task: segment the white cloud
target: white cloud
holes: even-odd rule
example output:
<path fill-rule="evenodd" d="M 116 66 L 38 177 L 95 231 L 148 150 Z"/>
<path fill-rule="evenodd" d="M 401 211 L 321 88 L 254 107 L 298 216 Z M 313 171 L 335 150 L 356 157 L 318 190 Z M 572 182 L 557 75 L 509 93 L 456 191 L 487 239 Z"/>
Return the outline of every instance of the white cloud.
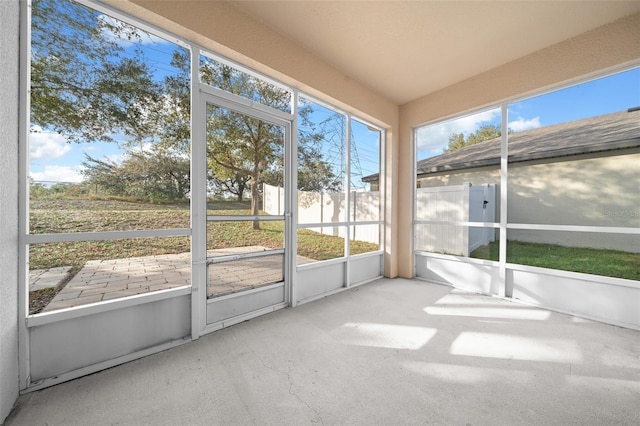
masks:
<path fill-rule="evenodd" d="M 153 144 L 147 142 L 140 145 L 136 145 L 129 147 L 130 151 L 121 151 L 121 152 L 109 155 L 104 155 L 101 160 L 120 165 L 126 160 L 130 158 L 130 154 L 146 153 L 150 154 L 153 153 Z"/>
<path fill-rule="evenodd" d="M 418 160 L 442 154 L 444 149 L 448 146 L 449 136 L 454 133 L 462 133 L 466 136 L 476 131 L 482 125 L 496 122 L 500 118 L 501 114 L 500 108 L 494 109 L 433 125 L 419 128 L 417 132 L 417 148 L 419 152 Z"/>
<path fill-rule="evenodd" d="M 81 166 L 66 166 L 46 165 L 43 172 L 33 172 L 29 174 L 33 181 L 46 182 L 54 182 L 75 183 L 80 182 L 84 179 L 80 171 L 84 168 Z"/>
<path fill-rule="evenodd" d="M 132 146 L 131 148 L 131 152 L 136 153 L 152 153 L 153 151 L 153 144 L 148 142 L 146 142 L 141 145 Z"/>
<path fill-rule="evenodd" d="M 104 39 L 114 41 L 123 46 L 130 44 L 128 43 L 153 44 L 159 44 L 168 43 L 168 41 L 148 33 L 140 29 L 121 21 L 107 15 L 102 14 L 97 18 L 101 25 L 100 33 Z M 113 27 L 119 28 L 119 32 L 114 32 L 112 28 Z"/>
<path fill-rule="evenodd" d="M 516 120 L 509 122 L 508 128 L 515 132 L 519 132 L 532 129 L 538 128 L 542 126 L 539 116 L 528 120 L 521 117 Z"/>
<path fill-rule="evenodd" d="M 102 161 L 105 161 L 109 163 L 113 163 L 117 165 L 121 165 L 127 158 L 127 155 L 123 153 L 117 153 L 119 154 L 106 155 L 101 158 Z"/>
<path fill-rule="evenodd" d="M 39 126 L 35 126 L 31 129 L 29 143 L 30 159 L 47 159 L 45 160 L 60 158 L 71 151 L 72 147 L 64 136 L 57 133 L 44 131 Z"/>

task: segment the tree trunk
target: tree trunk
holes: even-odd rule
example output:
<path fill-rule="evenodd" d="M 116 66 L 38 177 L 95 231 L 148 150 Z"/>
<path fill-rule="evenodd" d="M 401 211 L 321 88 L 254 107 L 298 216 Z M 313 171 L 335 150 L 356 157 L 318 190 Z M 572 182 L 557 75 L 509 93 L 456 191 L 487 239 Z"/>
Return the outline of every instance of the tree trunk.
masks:
<path fill-rule="evenodd" d="M 254 173 L 251 180 L 251 208 L 252 212 L 251 214 L 255 216 L 259 215 L 259 201 L 258 180 L 258 176 Z M 253 229 L 260 229 L 260 224 L 259 220 L 253 220 Z"/>
<path fill-rule="evenodd" d="M 241 202 L 244 200 L 244 193 L 246 188 L 246 184 L 242 183 L 243 176 L 237 175 L 236 179 L 238 183 L 238 191 L 237 198 L 238 196 L 238 201 Z"/>

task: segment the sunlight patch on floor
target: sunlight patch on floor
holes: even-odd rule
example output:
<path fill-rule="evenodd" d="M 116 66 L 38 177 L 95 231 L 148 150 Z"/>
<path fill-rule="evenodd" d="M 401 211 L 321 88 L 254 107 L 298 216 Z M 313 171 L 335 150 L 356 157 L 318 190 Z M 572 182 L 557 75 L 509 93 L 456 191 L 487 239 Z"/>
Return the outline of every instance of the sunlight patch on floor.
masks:
<path fill-rule="evenodd" d="M 503 369 L 488 368 L 449 364 L 426 362 L 415 362 L 412 361 L 403 363 L 403 367 L 412 372 L 435 379 L 452 383 L 465 384 L 470 384 L 494 381 L 508 374 L 509 380 L 514 380 L 522 384 L 533 382 L 535 380 L 535 376 L 533 372 L 521 371 L 510 369 L 507 371 Z"/>
<path fill-rule="evenodd" d="M 438 300 L 434 305 L 423 308 L 423 312 L 432 315 L 487 318 L 527 320 L 546 320 L 550 317 L 551 312 L 531 307 L 525 307 L 499 299 L 453 290 L 455 291 Z"/>
<path fill-rule="evenodd" d="M 571 340 L 554 338 L 540 338 L 477 332 L 463 332 L 455 339 L 450 348 L 450 354 L 459 355 L 494 358 L 552 362 L 582 362 L 583 358 L 581 351 L 576 342 Z"/>
<path fill-rule="evenodd" d="M 471 317 L 508 319 L 535 320 L 547 320 L 551 312 L 537 309 L 502 307 L 464 306 L 430 306 L 422 309 L 427 313 L 431 315 L 441 315 Z"/>
<path fill-rule="evenodd" d="M 638 380 L 600 377 L 592 377 L 576 375 L 570 375 L 566 377 L 566 382 L 571 385 L 581 389 L 593 389 L 595 392 L 603 389 L 607 389 L 611 390 L 616 389 L 620 392 L 622 388 L 630 391 L 640 392 L 640 383 Z"/>
<path fill-rule="evenodd" d="M 454 289 L 452 292 L 439 299 L 435 304 L 438 305 L 459 305 L 504 306 L 510 306 L 511 304 L 501 299 L 495 298 L 488 296 Z"/>
<path fill-rule="evenodd" d="M 350 345 L 397 349 L 404 349 L 417 350 L 424 346 L 438 331 L 432 328 L 398 325 L 369 323 L 346 323 L 332 332 L 333 337 L 342 343 Z"/>

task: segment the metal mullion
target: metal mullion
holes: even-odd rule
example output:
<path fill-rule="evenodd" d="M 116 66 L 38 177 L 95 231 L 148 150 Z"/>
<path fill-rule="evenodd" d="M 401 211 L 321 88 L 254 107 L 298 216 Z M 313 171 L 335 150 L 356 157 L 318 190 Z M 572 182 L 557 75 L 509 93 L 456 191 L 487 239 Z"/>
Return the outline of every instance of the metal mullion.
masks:
<path fill-rule="evenodd" d="M 355 221 L 351 223 L 351 224 L 355 226 L 364 225 L 378 225 L 383 224 L 383 221 L 379 220 L 375 220 L 371 221 Z"/>
<path fill-rule="evenodd" d="M 345 166 L 345 187 L 346 223 L 344 246 L 344 257 L 346 258 L 345 269 L 345 287 L 349 288 L 351 284 L 350 246 L 351 238 L 351 185 L 351 142 L 351 115 L 346 113 L 345 137 L 346 141 Z"/>
<path fill-rule="evenodd" d="M 348 224 L 349 223 L 343 221 L 341 222 L 335 222 L 313 223 L 309 223 L 297 224 L 297 229 L 317 228 L 328 227 L 336 227 L 347 226 Z"/>
<path fill-rule="evenodd" d="M 254 117 L 274 124 L 285 125 L 281 122 L 273 122 L 274 118 L 288 122 L 293 119 L 293 115 L 246 98 L 200 82 L 199 90 L 204 94 L 212 97 L 212 104 Z"/>
<path fill-rule="evenodd" d="M 382 225 L 379 231 L 379 239 L 380 243 L 379 246 L 383 253 L 382 268 L 382 274 L 384 277 L 385 271 L 385 264 L 384 253 L 386 253 L 387 242 L 386 240 L 387 196 L 387 190 L 386 186 L 387 182 L 386 169 L 387 151 L 386 130 L 380 129 L 379 152 L 380 161 L 379 170 L 379 186 L 378 190 L 380 195 L 380 208 L 379 213 Z"/>
<path fill-rule="evenodd" d="M 206 218 L 207 214 L 206 173 L 207 168 L 206 151 L 206 103 L 199 90 L 199 64 L 200 48 L 192 44 L 191 53 L 191 188 L 192 192 L 191 201 L 191 219 L 192 235 L 191 242 L 192 272 L 191 281 L 193 290 L 191 300 L 191 331 L 192 339 L 198 339 L 206 325 L 207 274 L 206 263 L 206 233 L 207 227 Z"/>
<path fill-rule="evenodd" d="M 290 123 L 288 135 L 285 141 L 285 163 L 284 178 L 285 186 L 284 190 L 285 198 L 285 239 L 284 243 L 286 251 L 285 254 L 284 275 L 285 281 L 285 302 L 291 307 L 295 307 L 296 303 L 296 291 L 295 286 L 297 282 L 295 266 L 297 261 L 297 229 L 295 225 L 297 204 L 297 145 L 298 141 L 297 136 L 298 92 L 294 90 L 291 93 L 291 109 L 293 118 Z"/>
<path fill-rule="evenodd" d="M 440 225 L 463 226 L 471 227 L 488 228 L 499 228 L 501 224 L 493 222 L 478 222 L 456 221 L 447 221 L 425 220 L 416 220 L 414 224 L 425 225 Z"/>
<path fill-rule="evenodd" d="M 96 232 L 86 232 L 55 234 L 26 234 L 25 239 L 27 244 L 55 243 L 62 242 L 74 242 L 87 241 L 110 240 L 137 238 L 170 237 L 173 236 L 187 236 L 191 235 L 191 228 L 175 228 L 173 229 L 134 230 Z"/>
<path fill-rule="evenodd" d="M 382 249 L 378 249 L 378 250 L 368 252 L 360 253 L 353 255 L 354 256 L 358 258 L 369 257 L 373 257 L 378 256 L 383 253 L 383 250 Z"/>
<path fill-rule="evenodd" d="M 269 256 L 281 254 L 285 254 L 285 249 L 274 249 L 272 250 L 268 250 L 252 252 L 234 254 L 219 256 L 212 257 L 208 257 L 206 263 L 208 265 L 228 262 L 245 259 L 252 258 L 256 258 Z"/>
<path fill-rule="evenodd" d="M 297 265 L 296 269 L 303 270 L 321 268 L 324 266 L 345 263 L 347 259 L 344 257 L 334 258 L 330 259 L 317 261 L 300 265 Z"/>
<path fill-rule="evenodd" d="M 411 237 L 412 235 L 411 241 L 410 254 L 412 261 L 411 270 L 412 268 L 411 279 L 417 276 L 417 255 L 416 251 L 417 229 L 417 174 L 418 170 L 417 165 L 417 137 L 418 127 L 414 127 L 412 130 L 412 141 L 413 149 L 411 150 L 412 164 L 413 169 L 411 175 L 413 199 L 412 206 Z"/>
<path fill-rule="evenodd" d="M 207 215 L 206 219 L 208 222 L 225 221 L 285 221 L 285 215 L 272 216 L 268 215 Z"/>
<path fill-rule="evenodd" d="M 499 277 L 498 296 L 503 297 L 512 297 L 507 290 L 507 214 L 508 175 L 508 104 L 504 102 L 501 106 L 501 146 L 500 173 L 500 217 L 499 240 Z"/>
<path fill-rule="evenodd" d="M 624 234 L 631 234 L 640 235 L 640 228 L 618 227 L 594 226 L 566 225 L 534 224 L 511 223 L 507 224 L 507 229 L 534 230 L 565 232 L 582 232 L 601 233 Z"/>

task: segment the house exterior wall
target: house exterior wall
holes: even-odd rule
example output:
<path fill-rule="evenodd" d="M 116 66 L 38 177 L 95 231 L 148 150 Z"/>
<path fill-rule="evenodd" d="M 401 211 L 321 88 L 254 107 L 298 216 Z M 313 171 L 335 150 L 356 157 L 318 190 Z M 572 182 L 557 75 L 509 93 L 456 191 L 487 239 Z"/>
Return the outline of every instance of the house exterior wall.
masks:
<path fill-rule="evenodd" d="M 400 111 L 400 130 L 398 176 L 398 193 L 394 200 L 398 209 L 398 274 L 403 277 L 414 277 L 411 233 L 413 192 L 406 189 L 412 187 L 414 179 L 413 129 L 417 126 L 490 105 L 495 105 L 513 98 L 592 76 L 640 61 L 640 12 L 621 19 L 521 58 L 401 106 Z"/>
<path fill-rule="evenodd" d="M 638 176 L 640 172 L 640 148 L 617 151 L 602 155 L 594 154 L 564 158 L 565 161 L 549 160 L 510 164 L 508 182 L 508 222 L 514 223 L 591 226 L 640 227 L 640 195 L 638 191 Z M 573 246 L 620 250 L 640 253 L 640 238 L 636 235 L 604 235 L 597 233 L 567 233 L 509 230 L 508 239 Z M 449 185 L 459 185 L 467 181 L 476 186 L 485 183 L 500 183 L 499 169 L 495 166 L 434 175 L 417 180 L 421 188 Z M 499 222 L 499 196 L 497 196 L 496 216 Z"/>
<path fill-rule="evenodd" d="M 0 4 L 0 91 L 2 98 L 0 105 L 0 146 L 2 150 L 0 157 L 0 338 L 0 424 L 10 412 L 17 397 L 19 389 L 18 340 L 18 200 L 19 82 L 19 29 L 20 5 L 18 0 L 2 0 Z"/>

